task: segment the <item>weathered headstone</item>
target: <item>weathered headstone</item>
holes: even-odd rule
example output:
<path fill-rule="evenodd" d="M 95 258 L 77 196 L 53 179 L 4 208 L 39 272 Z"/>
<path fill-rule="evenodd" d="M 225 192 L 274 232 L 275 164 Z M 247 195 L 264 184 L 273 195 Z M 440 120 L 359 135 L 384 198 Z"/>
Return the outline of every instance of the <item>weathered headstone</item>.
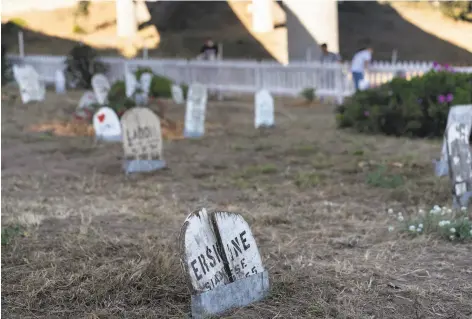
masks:
<path fill-rule="evenodd" d="M 117 142 L 122 140 L 121 133 L 121 126 L 120 121 L 116 113 L 111 108 L 107 107 L 101 107 L 95 114 L 93 118 L 93 125 L 95 133 L 96 140 L 101 140 L 111 142 Z"/>
<path fill-rule="evenodd" d="M 55 89 L 57 94 L 61 94 L 65 93 L 66 89 L 66 79 L 63 71 L 61 70 L 56 70 L 55 75 Z"/>
<path fill-rule="evenodd" d="M 110 89 L 110 84 L 107 78 L 102 74 L 95 74 L 92 78 L 92 87 L 97 99 L 98 103 L 102 105 L 106 103 L 108 97 L 108 93 Z"/>
<path fill-rule="evenodd" d="M 468 206 L 469 199 L 472 195 L 472 158 L 469 144 L 470 132 L 470 124 L 468 125 L 463 123 L 453 122 L 448 128 L 446 134 L 446 146 L 448 157 L 449 173 L 452 185 L 453 201 L 453 205 L 456 207 Z"/>
<path fill-rule="evenodd" d="M 40 101 L 44 100 L 45 96 L 45 84 L 41 82 L 38 74 L 32 66 L 28 65 L 21 66 L 15 65 L 13 67 L 13 74 L 15 79 L 19 86 L 21 98 L 23 103 L 27 103 L 31 101 Z"/>
<path fill-rule="evenodd" d="M 139 105 L 147 105 L 148 103 L 150 89 L 153 75 L 152 74 L 147 72 L 148 73 L 143 73 L 140 78 L 139 86 L 141 91 L 136 101 Z"/>
<path fill-rule="evenodd" d="M 255 97 L 255 128 L 264 127 L 271 127 L 275 125 L 274 116 L 274 100 L 270 94 L 267 90 L 263 89 L 258 92 Z"/>
<path fill-rule="evenodd" d="M 268 294 L 269 288 L 268 272 L 264 269 L 256 243 L 249 226 L 239 214 L 224 212 L 216 212 L 208 213 L 205 209 L 191 213 L 187 218 L 180 233 L 181 263 L 188 281 L 192 296 L 191 300 L 192 318 L 204 318 L 221 313 L 235 307 L 242 307 L 262 299 Z"/>
<path fill-rule="evenodd" d="M 180 85 L 173 84 L 171 88 L 172 97 L 173 101 L 177 104 L 182 104 L 185 102 L 182 88 Z"/>
<path fill-rule="evenodd" d="M 469 130 L 468 133 L 470 136 L 470 128 L 472 124 L 472 105 L 458 105 L 453 107 L 449 110 L 446 128 L 445 132 L 447 132 L 450 125 L 454 123 L 462 123 L 466 124 L 466 128 Z M 447 176 L 449 168 L 448 163 L 448 158 L 446 142 L 446 138 L 445 136 L 441 152 L 441 159 L 433 161 L 435 168 L 435 172 L 436 176 Z"/>
<path fill-rule="evenodd" d="M 189 90 L 186 107 L 184 130 L 184 136 L 190 138 L 195 138 L 203 136 L 205 132 L 205 118 L 207 98 L 207 90 L 205 86 L 198 83 L 196 83 L 191 85 Z"/>
<path fill-rule="evenodd" d="M 147 108 L 141 107 L 135 107 L 125 112 L 121 118 L 121 122 L 125 160 L 124 165 L 124 169 L 126 173 L 141 172 L 148 172 L 164 168 L 166 164 L 162 156 L 162 139 L 160 121 L 157 115 Z"/>
<path fill-rule="evenodd" d="M 126 71 L 125 74 L 126 97 L 130 98 L 132 97 L 136 90 L 139 85 L 139 84 L 137 81 L 136 76 L 132 73 L 128 71 Z"/>
<path fill-rule="evenodd" d="M 83 119 L 91 119 L 94 113 L 94 104 L 98 104 L 98 102 L 95 95 L 92 91 L 86 91 L 84 93 L 79 101 L 78 107 L 76 109 L 75 114 L 78 118 Z"/>

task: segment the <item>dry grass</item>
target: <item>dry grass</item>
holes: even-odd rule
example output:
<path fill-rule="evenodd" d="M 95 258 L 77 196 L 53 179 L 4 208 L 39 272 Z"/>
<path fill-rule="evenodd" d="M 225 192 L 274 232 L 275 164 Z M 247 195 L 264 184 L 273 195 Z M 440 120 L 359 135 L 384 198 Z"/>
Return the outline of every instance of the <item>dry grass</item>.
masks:
<path fill-rule="evenodd" d="M 252 101 L 209 102 L 207 121 L 221 124 L 200 140 L 165 141 L 164 156 L 171 169 L 148 175 L 125 177 L 120 168 L 121 145 L 96 144 L 88 137 L 61 137 L 24 132 L 27 127 L 46 121 L 62 121 L 72 114 L 82 92 L 70 92 L 66 98 L 48 92 L 46 102 L 22 106 L 18 99 L 2 99 L 2 243 L 2 315 L 9 318 L 184 318 L 189 311 L 190 298 L 179 264 L 177 239 L 181 225 L 188 213 L 201 206 L 240 212 L 250 223 L 272 283 L 271 294 L 265 301 L 226 314 L 233 318 L 470 318 L 472 314 L 472 249 L 470 244 L 455 244 L 432 237 L 421 236 L 412 239 L 398 233 L 388 233 L 387 207 L 397 210 L 437 204 L 449 204 L 448 179 L 437 179 L 432 175 L 431 159 L 439 154 L 440 142 L 364 136 L 336 130 L 332 107 L 304 108 L 285 107 L 287 100 L 276 99 L 277 128 L 266 131 L 254 131 Z M 383 165 L 389 174 L 402 175 L 402 184 L 389 188 L 383 187 L 381 178 L 371 183 L 377 165 Z M 172 105 L 167 112 L 174 119 L 183 118 L 183 106 Z"/>

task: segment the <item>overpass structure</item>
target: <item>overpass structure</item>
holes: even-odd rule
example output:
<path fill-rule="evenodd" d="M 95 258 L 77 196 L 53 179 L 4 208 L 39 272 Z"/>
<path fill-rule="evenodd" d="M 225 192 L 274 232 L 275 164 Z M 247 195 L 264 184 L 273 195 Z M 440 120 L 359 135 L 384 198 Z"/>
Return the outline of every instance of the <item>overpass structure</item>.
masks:
<path fill-rule="evenodd" d="M 285 0 L 283 1 L 277 1 L 284 11 L 286 15 L 287 45 L 288 57 L 289 61 L 295 61 L 306 60 L 308 57 L 312 59 L 317 59 L 321 53 L 320 46 L 322 43 L 326 43 L 330 51 L 339 53 L 338 11 L 337 6 L 337 0 Z M 136 6 L 133 0 L 116 0 L 117 28 L 117 35 L 121 37 L 132 37 L 137 31 Z M 252 0 L 252 31 L 263 33 L 271 30 L 274 26 L 272 12 L 274 0 Z"/>

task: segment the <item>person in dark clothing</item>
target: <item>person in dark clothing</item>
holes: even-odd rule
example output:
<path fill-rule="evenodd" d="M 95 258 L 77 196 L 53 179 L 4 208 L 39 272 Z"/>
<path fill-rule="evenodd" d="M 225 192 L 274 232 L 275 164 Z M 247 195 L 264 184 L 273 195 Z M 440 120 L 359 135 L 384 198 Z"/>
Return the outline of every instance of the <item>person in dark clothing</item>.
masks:
<path fill-rule="evenodd" d="M 202 47 L 201 46 L 200 53 L 206 61 L 207 60 L 211 59 L 212 57 L 216 58 L 218 55 L 218 46 L 210 39 L 208 39 Z"/>

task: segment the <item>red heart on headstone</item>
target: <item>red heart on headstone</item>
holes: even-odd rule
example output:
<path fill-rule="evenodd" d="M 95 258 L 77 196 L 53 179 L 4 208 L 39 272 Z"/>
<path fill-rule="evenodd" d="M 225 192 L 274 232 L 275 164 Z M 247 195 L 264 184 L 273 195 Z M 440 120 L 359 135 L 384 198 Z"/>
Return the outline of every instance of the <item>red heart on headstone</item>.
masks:
<path fill-rule="evenodd" d="M 105 118 L 105 114 L 99 114 L 97 117 L 99 121 L 99 122 L 103 122 Z"/>

